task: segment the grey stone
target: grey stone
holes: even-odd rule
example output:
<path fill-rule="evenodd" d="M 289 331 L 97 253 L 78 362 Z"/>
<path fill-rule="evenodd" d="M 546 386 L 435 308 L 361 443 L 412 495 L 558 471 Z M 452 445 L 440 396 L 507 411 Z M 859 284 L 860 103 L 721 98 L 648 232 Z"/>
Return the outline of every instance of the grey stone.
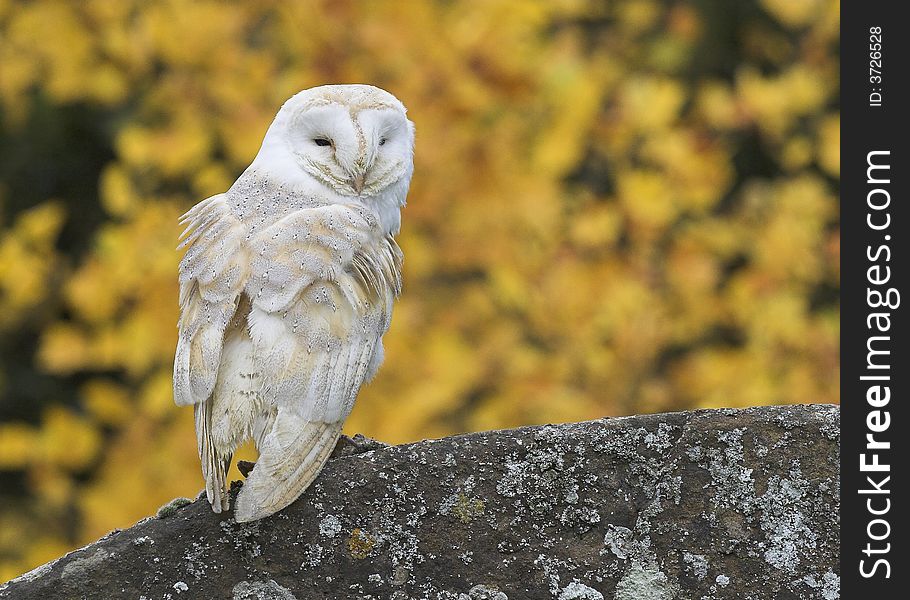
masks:
<path fill-rule="evenodd" d="M 838 596 L 839 409 L 834 406 L 812 405 L 700 411 L 640 416 L 472 434 L 391 447 L 362 438 L 343 444 L 315 483 L 297 502 L 273 517 L 244 525 L 212 512 L 203 498 L 169 505 L 160 518 L 144 520 L 0 586 L 0 599 L 165 598 L 429 598 L 616 599 L 755 598 L 835 600 Z"/>

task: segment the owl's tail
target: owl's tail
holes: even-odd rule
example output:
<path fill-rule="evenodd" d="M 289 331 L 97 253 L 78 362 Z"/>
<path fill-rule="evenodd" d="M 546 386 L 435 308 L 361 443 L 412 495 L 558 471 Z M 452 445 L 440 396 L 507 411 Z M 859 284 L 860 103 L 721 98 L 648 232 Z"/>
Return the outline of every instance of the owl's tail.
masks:
<path fill-rule="evenodd" d="M 229 509 L 229 499 L 226 481 L 226 475 L 231 461 L 232 455 L 221 456 L 214 447 L 211 436 L 211 423 L 212 401 L 210 399 L 194 405 L 198 448 L 205 482 L 205 487 L 207 498 L 214 512 L 219 513 Z"/>
<path fill-rule="evenodd" d="M 286 507 L 299 497 L 318 475 L 334 448 L 342 428 L 342 422 L 308 421 L 293 412 L 280 410 L 271 430 L 262 440 L 259 457 L 253 470 L 237 497 L 235 505 L 235 519 L 239 522 L 253 521 L 272 514 Z"/>

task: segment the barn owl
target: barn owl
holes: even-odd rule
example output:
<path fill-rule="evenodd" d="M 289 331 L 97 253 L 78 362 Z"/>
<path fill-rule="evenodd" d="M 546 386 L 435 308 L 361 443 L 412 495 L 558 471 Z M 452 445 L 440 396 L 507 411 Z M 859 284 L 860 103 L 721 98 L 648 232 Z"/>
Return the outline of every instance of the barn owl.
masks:
<path fill-rule="evenodd" d="M 291 504 L 315 479 L 333 449 L 361 386 L 373 377 L 383 359 L 382 335 L 389 329 L 393 301 L 400 292 L 402 254 L 395 240 L 413 169 L 414 128 L 401 102 L 388 92 L 369 85 L 332 85 L 303 90 L 284 103 L 267 131 L 256 158 L 228 191 L 200 202 L 183 216 L 182 248 L 187 248 L 179 269 L 181 315 L 174 370 L 174 396 L 177 406 L 193 405 L 200 458 L 207 497 L 216 514 L 229 509 L 226 474 L 236 447 L 252 437 L 260 457 L 237 497 L 233 515 L 238 522 L 257 520 Z"/>

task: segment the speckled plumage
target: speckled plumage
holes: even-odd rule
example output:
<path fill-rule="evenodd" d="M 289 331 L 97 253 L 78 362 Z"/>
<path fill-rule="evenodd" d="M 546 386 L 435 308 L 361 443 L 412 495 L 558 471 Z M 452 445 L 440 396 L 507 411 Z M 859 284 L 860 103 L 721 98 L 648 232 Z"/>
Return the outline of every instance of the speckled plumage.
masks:
<path fill-rule="evenodd" d="M 390 325 L 393 299 L 400 293 L 401 252 L 395 240 L 413 168 L 413 126 L 400 102 L 382 89 L 363 85 L 313 87 L 294 96 L 278 112 L 253 163 L 227 192 L 204 200 L 185 214 L 182 247 L 188 247 L 180 266 L 180 332 L 174 367 L 174 402 L 195 407 L 197 439 L 208 498 L 217 513 L 229 508 L 225 477 L 234 450 L 251 437 L 260 451 L 259 460 L 236 500 L 235 519 L 250 522 L 288 506 L 311 483 L 330 454 L 362 384 L 373 377 L 383 358 L 381 338 Z"/>

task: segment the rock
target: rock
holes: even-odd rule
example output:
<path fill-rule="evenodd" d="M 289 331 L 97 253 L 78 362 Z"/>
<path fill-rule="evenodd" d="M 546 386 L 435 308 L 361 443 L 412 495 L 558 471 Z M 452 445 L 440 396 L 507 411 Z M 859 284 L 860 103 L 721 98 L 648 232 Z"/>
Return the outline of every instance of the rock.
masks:
<path fill-rule="evenodd" d="M 214 515 L 204 499 L 177 501 L 159 514 L 0 586 L 0 599 L 167 598 L 301 599 L 305 598 L 416 599 L 702 599 L 775 598 L 779 600 L 838 599 L 839 411 L 835 406 L 815 405 L 713 410 L 641 416 L 471 434 L 390 447 L 362 439 L 343 445 L 312 487 L 288 509 L 262 521 L 237 525 L 229 515 Z"/>

